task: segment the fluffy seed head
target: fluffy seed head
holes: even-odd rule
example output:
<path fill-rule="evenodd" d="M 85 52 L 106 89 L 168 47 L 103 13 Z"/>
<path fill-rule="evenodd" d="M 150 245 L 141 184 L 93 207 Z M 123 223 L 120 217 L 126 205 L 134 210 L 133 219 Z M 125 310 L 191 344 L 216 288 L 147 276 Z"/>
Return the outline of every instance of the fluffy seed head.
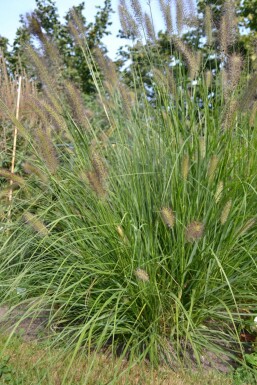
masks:
<path fill-rule="evenodd" d="M 201 159 L 204 159 L 206 155 L 206 144 L 205 137 L 201 136 L 199 139 L 199 147 Z"/>
<path fill-rule="evenodd" d="M 8 197 L 9 197 L 10 191 L 11 190 L 13 191 L 19 189 L 19 185 L 15 183 L 11 185 L 7 188 L 3 189 L 1 189 L 0 194 L 0 199 L 4 199 Z"/>
<path fill-rule="evenodd" d="M 91 187 L 100 198 L 104 198 L 106 195 L 106 190 L 101 181 L 95 172 L 87 172 L 86 175 L 87 180 L 89 183 Z"/>
<path fill-rule="evenodd" d="M 254 127 L 255 126 L 255 122 L 257 110 L 257 101 L 256 101 L 253 103 L 252 110 L 249 120 L 249 123 L 250 127 Z"/>
<path fill-rule="evenodd" d="M 208 170 L 208 177 L 210 182 L 214 179 L 215 173 L 216 170 L 218 165 L 219 159 L 215 154 L 210 160 Z"/>
<path fill-rule="evenodd" d="M 123 229 L 119 224 L 116 229 L 117 231 L 117 232 L 123 241 L 126 243 L 128 242 L 128 240 L 125 234 L 124 233 Z"/>
<path fill-rule="evenodd" d="M 166 28 L 168 33 L 171 34 L 173 33 L 173 25 L 171 11 L 171 4 L 170 0 L 159 0 L 159 4 L 160 8 L 164 21 Z"/>
<path fill-rule="evenodd" d="M 227 96 L 228 92 L 227 93 L 228 85 L 228 73 L 226 69 L 224 67 L 220 72 L 221 83 L 222 85 L 222 90 L 225 98 L 226 100 Z"/>
<path fill-rule="evenodd" d="M 141 5 L 139 0 L 130 0 L 130 3 L 135 17 L 137 21 L 141 24 L 142 24 L 143 18 L 143 13 Z"/>
<path fill-rule="evenodd" d="M 119 80 L 115 64 L 108 56 L 104 55 L 103 51 L 98 47 L 97 46 L 94 50 L 94 57 L 104 76 L 105 82 L 107 86 L 108 91 L 110 91 L 112 95 L 118 86 Z"/>
<path fill-rule="evenodd" d="M 232 200 L 229 200 L 225 205 L 222 211 L 220 218 L 220 222 L 223 226 L 225 224 L 228 218 L 231 208 L 232 204 Z"/>
<path fill-rule="evenodd" d="M 72 113 L 75 123 L 86 130 L 90 130 L 90 119 L 92 118 L 93 114 L 91 111 L 85 108 L 85 103 L 83 99 L 83 96 L 80 90 L 67 80 L 65 80 L 64 85 L 64 89 L 66 96 L 68 102 L 71 107 Z"/>
<path fill-rule="evenodd" d="M 53 141 L 52 140 L 50 132 L 46 130 L 39 126 L 34 130 L 35 137 L 37 144 L 37 146 L 42 158 L 47 166 L 49 171 L 52 175 L 56 173 L 58 169 L 59 163 Z"/>
<path fill-rule="evenodd" d="M 117 226 L 117 231 L 121 238 L 125 237 L 124 236 L 124 233 L 122 228 L 119 224 L 119 226 Z"/>
<path fill-rule="evenodd" d="M 207 88 L 209 89 L 211 87 L 213 76 L 212 71 L 208 70 L 205 73 L 205 83 Z"/>
<path fill-rule="evenodd" d="M 41 236 L 47 236 L 49 233 L 48 229 L 46 227 L 43 222 L 39 220 L 36 216 L 29 212 L 27 212 L 23 214 L 23 220 L 32 227 L 35 232 L 36 232 Z"/>
<path fill-rule="evenodd" d="M 207 40 L 207 45 L 210 46 L 211 46 L 213 42 L 212 29 L 212 13 L 211 8 L 208 4 L 205 9 L 205 15 L 204 19 L 205 25 L 205 33 Z"/>
<path fill-rule="evenodd" d="M 239 232 L 239 234 L 237 235 L 241 236 L 243 235 L 251 228 L 256 224 L 256 218 L 252 218 L 248 220 L 243 226 Z"/>
<path fill-rule="evenodd" d="M 133 107 L 135 103 L 135 97 L 134 93 L 127 88 L 124 84 L 119 84 L 119 91 L 123 107 L 125 112 L 127 116 L 131 116 L 131 112 Z"/>
<path fill-rule="evenodd" d="M 235 120 L 238 108 L 240 107 L 237 99 L 235 98 L 230 98 L 230 99 L 225 109 L 225 113 L 224 111 L 222 126 L 227 130 L 231 128 L 232 128 L 234 120 Z"/>
<path fill-rule="evenodd" d="M 173 41 L 176 48 L 181 54 L 185 61 L 187 65 L 189 72 L 189 78 L 194 79 L 198 73 L 199 67 L 200 62 L 199 61 L 200 57 L 199 54 L 195 54 L 184 42 L 183 40 L 177 37 L 173 36 Z"/>
<path fill-rule="evenodd" d="M 48 181 L 48 179 L 46 175 L 37 167 L 27 162 L 24 162 L 22 166 L 25 172 L 25 173 L 29 174 L 33 174 L 37 176 L 42 182 L 46 184 Z"/>
<path fill-rule="evenodd" d="M 107 175 L 107 170 L 103 160 L 102 159 L 99 155 L 98 153 L 94 152 L 91 157 L 93 168 L 100 182 L 101 181 L 103 183 L 105 182 Z"/>
<path fill-rule="evenodd" d="M 204 231 L 204 224 L 201 222 L 197 221 L 193 221 L 187 226 L 186 231 L 186 240 L 189 242 L 193 242 L 201 238 L 202 238 Z"/>
<path fill-rule="evenodd" d="M 241 73 L 242 65 L 243 63 L 242 56 L 236 53 L 234 53 L 230 55 L 228 62 L 228 67 L 229 83 L 229 87 L 231 91 L 233 91 L 237 85 L 239 81 Z"/>
<path fill-rule="evenodd" d="M 22 177 L 11 172 L 5 169 L 0 169 L 0 176 L 1 176 L 12 181 L 20 186 L 25 186 L 26 182 Z"/>
<path fill-rule="evenodd" d="M 144 270 L 140 268 L 136 269 L 134 273 L 137 279 L 139 279 L 141 281 L 145 282 L 149 282 L 149 277 L 148 273 Z"/>
<path fill-rule="evenodd" d="M 176 0 L 175 4 L 176 8 L 176 23 L 178 34 L 180 34 L 182 30 L 183 27 L 184 13 L 183 3 L 182 0 Z"/>
<path fill-rule="evenodd" d="M 226 20 L 227 19 L 223 16 L 221 20 L 220 29 L 219 34 L 220 32 L 220 48 L 222 53 L 226 53 L 227 52 L 228 44 L 228 28 Z"/>
<path fill-rule="evenodd" d="M 187 155 L 183 157 L 182 162 L 182 176 L 184 180 L 186 180 L 188 176 L 189 170 L 190 160 L 188 155 Z"/>
<path fill-rule="evenodd" d="M 215 194 L 215 202 L 217 203 L 219 202 L 223 191 L 224 185 L 223 181 L 220 181 L 217 186 L 217 188 Z"/>
<path fill-rule="evenodd" d="M 62 114 L 62 107 L 58 100 L 58 96 L 56 92 L 57 87 L 56 78 L 50 76 L 50 74 L 47 63 L 44 61 L 43 57 L 38 55 L 36 51 L 30 46 L 27 45 L 25 51 L 28 56 L 29 60 L 33 62 L 38 72 L 40 79 L 45 86 L 44 91 L 47 95 L 48 98 L 51 102 L 55 108 L 58 113 Z"/>
<path fill-rule="evenodd" d="M 158 88 L 168 88 L 169 84 L 168 83 L 168 79 L 166 73 L 157 68 L 154 68 L 152 69 L 153 79 L 155 83 Z"/>
<path fill-rule="evenodd" d="M 255 70 L 250 77 L 244 90 L 240 98 L 238 105 L 239 110 L 244 112 L 244 111 L 250 107 L 255 99 L 256 95 L 257 79 L 257 73 Z"/>
<path fill-rule="evenodd" d="M 123 30 L 127 35 L 131 35 L 132 34 L 136 37 L 140 37 L 140 33 L 138 25 L 131 14 L 130 13 L 127 5 L 126 0 L 120 0 L 119 3 L 118 9 L 120 22 Z"/>
<path fill-rule="evenodd" d="M 237 24 L 235 8 L 235 1 L 233 0 L 226 0 L 223 6 L 223 14 L 221 18 L 220 29 L 219 34 L 221 51 L 225 53 L 227 53 L 228 47 L 232 45 L 235 41 L 237 32 Z"/>
<path fill-rule="evenodd" d="M 145 13 L 144 16 L 144 21 L 146 33 L 149 40 L 153 42 L 156 40 L 154 27 L 151 19 L 147 13 Z"/>
<path fill-rule="evenodd" d="M 168 207 L 163 207 L 161 210 L 161 215 L 164 222 L 169 228 L 173 228 L 175 224 L 175 217 L 174 213 L 172 209 Z"/>

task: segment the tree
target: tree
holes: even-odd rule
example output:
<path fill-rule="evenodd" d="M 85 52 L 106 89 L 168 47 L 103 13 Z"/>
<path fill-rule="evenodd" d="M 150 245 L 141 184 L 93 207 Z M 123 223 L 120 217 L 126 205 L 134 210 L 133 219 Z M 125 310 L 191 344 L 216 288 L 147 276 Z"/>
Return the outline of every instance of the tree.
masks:
<path fill-rule="evenodd" d="M 62 73 L 70 80 L 74 81 L 82 90 L 86 94 L 91 93 L 94 89 L 91 79 L 90 74 L 81 51 L 77 46 L 73 36 L 70 32 L 69 25 L 72 16 L 72 12 L 75 11 L 83 25 L 89 48 L 100 47 L 104 50 L 102 39 L 104 36 L 109 34 L 108 29 L 110 25 L 109 18 L 112 11 L 111 4 L 111 0 L 105 0 L 103 7 L 98 7 L 94 22 L 88 23 L 83 14 L 85 7 L 85 1 L 79 5 L 74 7 L 68 11 L 64 18 L 64 23 L 61 22 L 54 0 L 36 0 L 36 8 L 32 13 L 25 16 L 21 16 L 20 20 L 21 26 L 18 28 L 12 49 L 8 57 L 8 63 L 10 72 L 16 72 L 17 68 L 26 68 L 30 75 L 36 77 L 36 72 L 28 59 L 26 52 L 26 45 L 32 45 L 49 61 L 49 65 L 58 57 L 59 63 L 62 67 Z"/>

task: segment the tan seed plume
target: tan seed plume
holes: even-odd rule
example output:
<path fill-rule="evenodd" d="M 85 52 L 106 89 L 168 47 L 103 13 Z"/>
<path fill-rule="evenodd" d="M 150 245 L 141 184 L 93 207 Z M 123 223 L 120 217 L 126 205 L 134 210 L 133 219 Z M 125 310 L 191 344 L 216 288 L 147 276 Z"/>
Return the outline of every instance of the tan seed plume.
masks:
<path fill-rule="evenodd" d="M 199 54 L 195 54 L 184 42 L 183 40 L 178 37 L 173 36 L 173 41 L 176 48 L 181 54 L 185 61 L 189 71 L 189 76 L 192 80 L 193 79 L 195 78 L 198 72 L 199 68 L 199 63 L 200 65 L 199 58 L 200 58 Z"/>
<path fill-rule="evenodd" d="M 182 176 L 184 180 L 187 180 L 188 174 L 189 172 L 190 160 L 188 155 L 185 155 L 182 160 Z"/>
<path fill-rule="evenodd" d="M 48 182 L 48 178 L 47 177 L 39 168 L 33 165 L 28 162 L 24 162 L 22 166 L 25 173 L 29 174 L 33 174 L 37 176 L 42 182 L 46 184 Z"/>
<path fill-rule="evenodd" d="M 213 44 L 212 26 L 212 13 L 211 8 L 208 4 L 205 9 L 205 15 L 204 19 L 205 29 L 205 33 L 207 40 L 207 45 L 210 46 Z"/>
<path fill-rule="evenodd" d="M 257 84 L 257 71 L 253 71 L 252 75 L 250 76 L 248 81 L 241 95 L 238 105 L 239 110 L 245 112 L 250 106 L 251 108 L 252 103 L 255 101 Z"/>
<path fill-rule="evenodd" d="M 87 131 L 90 130 L 91 126 L 90 125 L 90 121 L 93 116 L 93 112 L 88 109 L 85 108 L 85 103 L 83 99 L 83 96 L 80 90 L 67 80 L 65 80 L 64 85 L 64 91 L 66 95 L 67 99 L 68 102 L 71 107 L 72 111 L 72 118 L 73 116 L 75 122 L 78 126 L 83 128 Z"/>
<path fill-rule="evenodd" d="M 210 88 L 212 84 L 213 76 L 212 71 L 208 70 L 205 73 L 205 81 L 206 87 L 209 89 Z"/>
<path fill-rule="evenodd" d="M 186 231 L 186 240 L 189 242 L 193 242 L 197 240 L 201 239 L 204 233 L 204 224 L 201 222 L 197 221 L 193 221 L 187 226 Z"/>
<path fill-rule="evenodd" d="M 94 152 L 91 157 L 91 159 L 94 171 L 98 178 L 101 183 L 104 183 L 106 179 L 107 175 L 107 170 L 103 160 L 102 159 L 99 155 L 98 153 Z"/>
<path fill-rule="evenodd" d="M 242 236 L 243 235 L 249 230 L 256 224 L 256 218 L 252 218 L 248 220 L 243 226 L 239 232 L 238 236 Z"/>
<path fill-rule="evenodd" d="M 220 218 L 220 222 L 223 226 L 227 221 L 232 205 L 232 200 L 229 200 L 225 205 L 222 211 Z"/>
<path fill-rule="evenodd" d="M 0 176 L 1 176 L 9 180 L 13 180 L 12 181 L 20 186 L 25 186 L 26 182 L 25 179 L 18 175 L 10 172 L 10 171 L 1 168 L 0 171 Z"/>
<path fill-rule="evenodd" d="M 161 210 L 161 215 L 164 222 L 170 229 L 174 227 L 175 223 L 175 217 L 174 213 L 172 209 L 168 207 L 163 207 Z"/>
<path fill-rule="evenodd" d="M 235 98 L 230 98 L 224 110 L 225 110 L 223 117 L 223 121 L 222 124 L 223 128 L 227 130 L 231 129 L 236 118 L 238 109 L 241 107 L 239 104 L 237 99 Z"/>
<path fill-rule="evenodd" d="M 141 5 L 139 0 L 130 0 L 131 7 L 133 11 L 135 18 L 141 25 L 143 21 L 143 13 Z"/>
<path fill-rule="evenodd" d="M 44 161 L 48 169 L 51 174 L 55 174 L 57 172 L 59 165 L 59 163 L 55 147 L 49 130 L 46 130 L 38 125 L 34 131 L 35 137 L 37 144 L 37 146 L 42 158 Z"/>
<path fill-rule="evenodd" d="M 54 107 L 59 114 L 62 114 L 62 107 L 58 99 L 58 95 L 56 92 L 57 86 L 56 82 L 56 78 L 50 76 L 50 74 L 46 61 L 40 56 L 38 54 L 31 46 L 27 45 L 26 47 L 26 51 L 25 51 L 29 58 L 34 64 L 38 72 L 40 79 L 45 86 L 44 91 Z"/>
<path fill-rule="evenodd" d="M 252 110 L 249 120 L 249 123 L 250 127 L 254 127 L 255 125 L 256 116 L 257 110 L 257 101 L 256 101 L 253 103 Z"/>
<path fill-rule="evenodd" d="M 124 232 L 121 226 L 119 226 L 121 225 L 117 226 L 117 231 L 121 238 L 124 238 Z"/>
<path fill-rule="evenodd" d="M 238 84 L 241 74 L 242 67 L 243 65 L 243 61 L 242 56 L 236 53 L 232 53 L 229 58 L 228 62 L 228 66 L 229 84 L 230 82 L 229 87 L 231 92 L 235 89 Z"/>
<path fill-rule="evenodd" d="M 23 218 L 25 222 L 31 226 L 35 232 L 36 232 L 41 236 L 47 236 L 49 233 L 48 229 L 46 227 L 43 222 L 39 220 L 36 216 L 29 212 L 27 212 L 23 214 Z"/>
<path fill-rule="evenodd" d="M 4 199 L 8 197 L 9 195 L 10 189 L 10 185 L 9 188 L 7 188 L 0 190 L 0 199 Z M 19 189 L 20 186 L 18 184 L 14 183 L 13 183 L 11 187 L 12 191 Z"/>
<path fill-rule="evenodd" d="M 227 0 L 224 2 L 223 9 L 223 14 L 221 18 L 220 28 L 219 35 L 221 52 L 226 53 L 227 53 L 229 47 L 235 42 L 237 33 L 237 21 L 235 7 L 235 1 L 233 0 Z"/>
<path fill-rule="evenodd" d="M 150 17 L 146 12 L 144 15 L 144 23 L 147 36 L 148 39 L 152 42 L 154 42 L 156 39 L 154 27 L 152 21 Z"/>
<path fill-rule="evenodd" d="M 149 282 L 149 277 L 148 273 L 144 270 L 140 268 L 136 269 L 134 273 L 137 279 L 144 282 Z"/>
<path fill-rule="evenodd" d="M 105 80 L 104 84 L 106 88 L 110 93 L 112 95 L 113 95 L 117 88 L 119 84 L 119 78 L 115 64 L 109 57 L 105 55 L 99 47 L 98 47 L 94 49 L 94 57 L 97 63 L 101 70 Z"/>
<path fill-rule="evenodd" d="M 201 136 L 199 139 L 199 147 L 200 155 L 201 159 L 204 159 L 206 155 L 206 141 L 204 136 Z"/>
<path fill-rule="evenodd" d="M 132 33 L 135 37 L 140 37 L 140 31 L 138 25 L 131 14 L 128 9 L 128 4 L 127 6 L 126 0 L 120 0 L 119 2 L 118 9 L 119 17 L 122 29 L 128 35 Z"/>
<path fill-rule="evenodd" d="M 95 192 L 100 198 L 104 198 L 106 195 L 106 190 L 95 172 L 87 172 L 86 175 L 88 181 L 90 185 Z"/>
<path fill-rule="evenodd" d="M 180 36 L 183 26 L 183 21 L 185 16 L 184 11 L 183 3 L 182 0 L 177 0 L 175 1 L 176 11 L 176 25 L 178 33 Z"/>
<path fill-rule="evenodd" d="M 121 225 L 118 225 L 116 229 L 117 231 L 117 232 L 123 241 L 126 243 L 128 242 L 128 240 Z"/>
<path fill-rule="evenodd" d="M 213 181 L 215 175 L 215 171 L 216 171 L 218 165 L 219 159 L 215 154 L 214 157 L 213 155 L 209 162 L 208 173 L 207 172 L 208 178 L 210 182 Z"/>
<path fill-rule="evenodd" d="M 223 190 L 224 186 L 224 185 L 223 181 L 220 181 L 217 186 L 217 188 L 215 194 L 215 202 L 217 203 L 219 202 L 222 195 Z"/>
<path fill-rule="evenodd" d="M 171 10 L 171 2 L 168 0 L 159 0 L 159 4 L 160 8 L 163 18 L 166 28 L 167 32 L 171 35 L 173 32 L 173 24 Z"/>

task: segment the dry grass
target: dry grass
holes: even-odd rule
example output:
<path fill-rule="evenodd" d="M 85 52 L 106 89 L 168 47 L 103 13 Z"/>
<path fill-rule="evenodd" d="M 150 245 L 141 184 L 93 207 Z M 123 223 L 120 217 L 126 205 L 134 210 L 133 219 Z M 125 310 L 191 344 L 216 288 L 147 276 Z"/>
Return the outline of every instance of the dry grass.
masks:
<path fill-rule="evenodd" d="M 82 351 L 73 363 L 65 382 L 62 382 L 66 370 L 69 364 L 71 356 L 63 350 L 54 349 L 46 344 L 41 344 L 34 342 L 24 342 L 17 338 L 12 339 L 10 343 L 4 348 L 7 338 L 0 335 L 1 358 L 9 355 L 10 359 L 8 363 L 13 370 L 14 375 L 23 380 L 25 384 L 59 385 L 64 384 L 76 384 L 80 385 L 85 384 L 91 385 L 98 384 L 109 384 L 134 385 L 138 384 L 157 385 L 204 385 L 209 384 L 216 385 L 232 385 L 232 380 L 227 376 L 214 372 L 207 372 L 203 373 L 199 371 L 190 372 L 182 371 L 175 372 L 167 368 L 161 368 L 158 370 L 151 369 L 147 364 L 134 365 L 131 369 L 125 360 L 112 359 L 108 353 L 100 353 L 89 356 Z"/>

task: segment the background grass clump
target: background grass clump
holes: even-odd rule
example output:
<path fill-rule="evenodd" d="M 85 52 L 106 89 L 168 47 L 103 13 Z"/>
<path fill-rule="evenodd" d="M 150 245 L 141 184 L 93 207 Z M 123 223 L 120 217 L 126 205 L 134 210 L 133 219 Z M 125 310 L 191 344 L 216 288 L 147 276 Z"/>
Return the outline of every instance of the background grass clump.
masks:
<path fill-rule="evenodd" d="M 49 322 L 55 342 L 70 344 L 74 350 L 70 365 L 82 348 L 89 351 L 110 348 L 112 353 L 140 360 L 146 358 L 153 364 L 168 362 L 174 369 L 181 363 L 187 366 L 204 363 L 203 356 L 214 366 L 220 354 L 229 363 L 241 360 L 246 350 L 251 353 L 254 349 L 244 335 L 255 336 L 254 319 L 257 315 L 256 222 L 256 139 L 255 121 L 248 111 L 254 98 L 248 98 L 256 84 L 256 74 L 249 74 L 250 80 L 246 84 L 242 58 L 229 52 L 229 59 L 241 69 L 231 75 L 226 61 L 212 72 L 213 80 L 207 82 L 206 64 L 173 33 L 170 38 L 178 49 L 180 62 L 168 76 L 166 66 L 155 68 L 150 45 L 143 46 L 151 67 L 152 81 L 150 85 L 151 99 L 143 81 L 134 89 L 125 85 L 111 62 L 99 51 L 92 53 L 83 37 L 80 20 L 74 12 L 70 29 L 84 55 L 98 95 L 98 115 L 85 108 L 79 91 L 60 74 L 56 91 L 55 81 L 40 60 L 40 54 L 27 46 L 27 53 L 35 65 L 43 84 L 42 91 L 29 97 L 27 103 L 34 115 L 35 125 L 31 127 L 26 117 L 18 123 L 9 107 L 1 100 L 1 111 L 19 128 L 26 144 L 26 153 L 16 173 L 9 176 L 5 169 L 0 170 L 2 181 L 10 179 L 18 185 L 11 203 L 11 213 L 1 234 L 0 261 L 1 293 L 4 302 L 18 303 L 17 288 L 24 288 L 25 301 L 32 300 L 31 313 L 44 309 L 50 310 Z M 136 85 L 140 75 L 136 69 L 132 75 Z M 6 203 L 4 214 L 10 208 Z M 51 44 L 45 37 L 44 44 Z"/>

